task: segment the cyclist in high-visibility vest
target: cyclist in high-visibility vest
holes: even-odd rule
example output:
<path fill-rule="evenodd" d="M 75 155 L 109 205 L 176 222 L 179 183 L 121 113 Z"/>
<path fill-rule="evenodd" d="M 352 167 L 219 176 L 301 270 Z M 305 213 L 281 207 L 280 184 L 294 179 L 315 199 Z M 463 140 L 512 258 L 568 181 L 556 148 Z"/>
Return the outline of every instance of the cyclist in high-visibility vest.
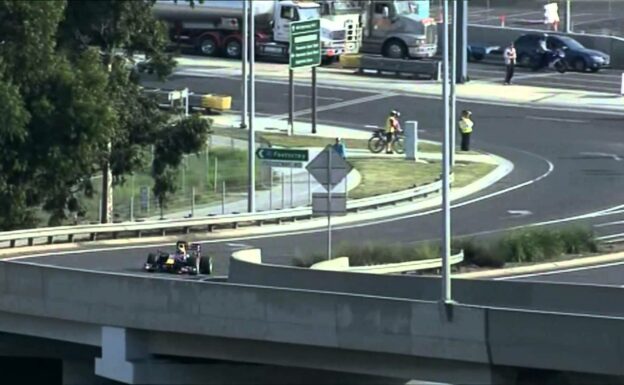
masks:
<path fill-rule="evenodd" d="M 474 123 L 471 119 L 472 112 L 467 110 L 462 111 L 458 126 L 461 133 L 461 151 L 469 151 L 470 145 L 470 137 L 473 130 Z"/>
<path fill-rule="evenodd" d="M 392 144 L 395 135 L 401 131 L 399 119 L 401 113 L 396 110 L 392 110 L 389 115 L 386 121 L 385 129 L 386 137 L 386 153 L 393 154 L 392 148 Z"/>

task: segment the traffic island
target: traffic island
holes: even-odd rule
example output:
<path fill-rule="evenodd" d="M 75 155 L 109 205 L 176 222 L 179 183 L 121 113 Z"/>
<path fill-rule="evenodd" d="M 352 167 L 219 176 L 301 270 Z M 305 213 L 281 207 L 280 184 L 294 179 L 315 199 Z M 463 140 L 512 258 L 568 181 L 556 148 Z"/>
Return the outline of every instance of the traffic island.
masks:
<path fill-rule="evenodd" d="M 559 229 L 536 228 L 512 231 L 493 239 L 479 239 L 473 238 L 457 239 L 452 242 L 452 250 L 462 250 L 462 261 L 454 261 L 455 278 L 480 278 L 501 276 L 559 268 L 569 264 L 573 266 L 578 264 L 575 260 L 592 259 L 605 249 L 596 239 L 592 231 L 586 228 L 573 226 Z M 371 270 L 384 272 L 384 266 L 435 259 L 441 256 L 441 244 L 437 242 L 423 242 L 413 245 L 392 244 L 371 242 L 367 243 L 342 243 L 336 248 L 335 255 L 348 261 L 347 266 L 376 266 L 380 268 Z M 325 255 L 314 254 L 301 258 L 296 258 L 292 261 L 294 266 L 314 268 L 327 259 Z M 414 271 L 420 274 L 432 274 L 435 267 L 428 269 L 404 269 L 400 272 Z M 336 270 L 340 270 L 342 261 L 335 261 Z M 619 258 L 624 257 L 624 253 L 620 253 Z M 601 258 L 611 258 L 611 256 L 605 256 Z"/>

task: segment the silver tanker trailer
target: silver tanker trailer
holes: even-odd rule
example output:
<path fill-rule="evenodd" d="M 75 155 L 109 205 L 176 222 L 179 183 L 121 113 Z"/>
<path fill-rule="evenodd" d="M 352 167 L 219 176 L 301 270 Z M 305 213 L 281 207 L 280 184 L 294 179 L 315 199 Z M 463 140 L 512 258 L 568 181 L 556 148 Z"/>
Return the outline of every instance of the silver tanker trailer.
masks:
<path fill-rule="evenodd" d="M 201 53 L 210 56 L 222 55 L 231 58 L 240 58 L 242 49 L 241 37 L 243 10 L 243 0 L 206 0 L 191 7 L 186 1 L 158 0 L 152 9 L 156 17 L 168 23 L 170 27 L 170 38 L 176 43 L 197 49 Z M 250 1 L 254 8 L 255 19 L 256 51 L 259 56 L 269 56 L 287 58 L 289 50 L 289 26 L 292 21 L 300 21 L 314 19 L 321 19 L 321 45 L 323 58 L 326 62 L 338 57 L 345 51 L 345 28 L 330 20 L 321 17 L 319 5 L 312 1 L 276 0 Z"/>

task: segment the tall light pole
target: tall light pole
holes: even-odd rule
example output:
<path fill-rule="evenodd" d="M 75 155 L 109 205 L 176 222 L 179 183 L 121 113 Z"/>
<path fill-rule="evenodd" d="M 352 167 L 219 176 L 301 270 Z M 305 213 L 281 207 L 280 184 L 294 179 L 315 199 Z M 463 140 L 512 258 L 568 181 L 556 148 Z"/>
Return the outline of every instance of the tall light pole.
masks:
<path fill-rule="evenodd" d="M 248 141 L 248 212 L 252 213 L 255 212 L 255 134 L 254 130 L 255 108 L 255 20 L 253 0 L 247 0 L 250 9 L 249 14 L 249 56 L 250 66 L 249 70 L 250 76 L 250 83 L 249 87 L 250 97 L 249 136 Z"/>
<path fill-rule="evenodd" d="M 249 6 L 247 0 L 242 1 L 243 10 L 242 49 L 241 55 L 242 59 L 241 72 L 242 70 L 242 98 L 243 104 L 241 112 L 241 119 L 240 128 L 243 129 L 247 128 L 248 110 L 249 95 L 248 92 L 249 81 L 247 73 L 247 69 L 249 60 L 248 58 L 249 42 L 248 38 Z"/>
<path fill-rule="evenodd" d="M 452 168 L 455 164 L 456 140 L 456 88 L 457 66 L 457 0 L 452 0 L 453 7 L 451 28 L 452 32 L 452 45 L 451 43 L 452 51 L 451 76 L 450 99 L 450 120 L 451 156 L 450 163 Z"/>
<path fill-rule="evenodd" d="M 451 294 L 450 263 L 449 265 L 450 249 L 450 187 L 449 182 L 450 162 L 449 113 L 449 40 L 448 21 L 449 17 L 448 8 L 448 1 L 443 1 L 443 21 L 444 25 L 443 50 L 443 94 L 444 116 L 444 134 L 442 164 L 442 191 L 443 203 L 442 201 L 443 225 L 442 254 L 442 301 L 449 304 L 452 301 Z"/>

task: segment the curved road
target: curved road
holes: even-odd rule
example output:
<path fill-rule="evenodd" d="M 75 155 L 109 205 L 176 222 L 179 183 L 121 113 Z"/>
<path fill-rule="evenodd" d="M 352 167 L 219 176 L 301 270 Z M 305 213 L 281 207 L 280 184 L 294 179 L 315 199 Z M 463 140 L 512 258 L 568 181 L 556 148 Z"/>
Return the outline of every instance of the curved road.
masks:
<path fill-rule="evenodd" d="M 624 144 L 622 140 L 622 115 L 565 111 L 533 110 L 527 107 L 493 106 L 481 103 L 458 103 L 458 110 L 469 109 L 473 111 L 475 122 L 474 147 L 503 156 L 515 164 L 514 172 L 484 191 L 455 203 L 452 216 L 453 235 L 485 235 L 512 227 L 577 216 L 624 204 L 624 171 L 620 156 L 624 157 Z M 376 100 L 333 108 L 338 100 L 347 101 L 373 95 L 378 93 L 355 92 L 321 87 L 319 104 L 327 109 L 319 114 L 320 123 L 360 128 L 370 124 L 380 124 L 388 110 L 397 109 L 403 112 L 404 120 L 418 120 L 424 138 L 441 141 L 442 106 L 439 100 L 414 96 L 387 94 Z M 345 241 L 364 240 L 407 243 L 440 238 L 441 217 L 433 211 L 335 228 L 335 244 Z M 232 250 L 250 246 L 261 247 L 268 262 L 290 264 L 293 257 L 324 251 L 326 234 L 323 230 L 313 230 L 287 236 L 270 236 L 212 242 L 207 246 L 216 256 L 216 274 L 224 274 L 227 270 L 227 260 Z M 28 262 L 137 274 L 148 250 L 156 247 L 142 247 L 115 249 L 30 258 Z M 171 78 L 167 88 L 189 85 L 194 92 L 222 92 L 231 94 L 239 101 L 239 82 L 234 78 L 178 77 Z M 286 113 L 286 87 L 272 82 L 258 82 L 258 112 L 267 116 Z M 300 96 L 297 100 L 297 111 L 308 107 L 309 99 Z M 599 217 L 583 221 L 592 225 L 601 222 Z M 519 216 L 508 211 L 521 210 L 531 214 Z M 302 121 L 310 117 L 302 114 Z"/>

